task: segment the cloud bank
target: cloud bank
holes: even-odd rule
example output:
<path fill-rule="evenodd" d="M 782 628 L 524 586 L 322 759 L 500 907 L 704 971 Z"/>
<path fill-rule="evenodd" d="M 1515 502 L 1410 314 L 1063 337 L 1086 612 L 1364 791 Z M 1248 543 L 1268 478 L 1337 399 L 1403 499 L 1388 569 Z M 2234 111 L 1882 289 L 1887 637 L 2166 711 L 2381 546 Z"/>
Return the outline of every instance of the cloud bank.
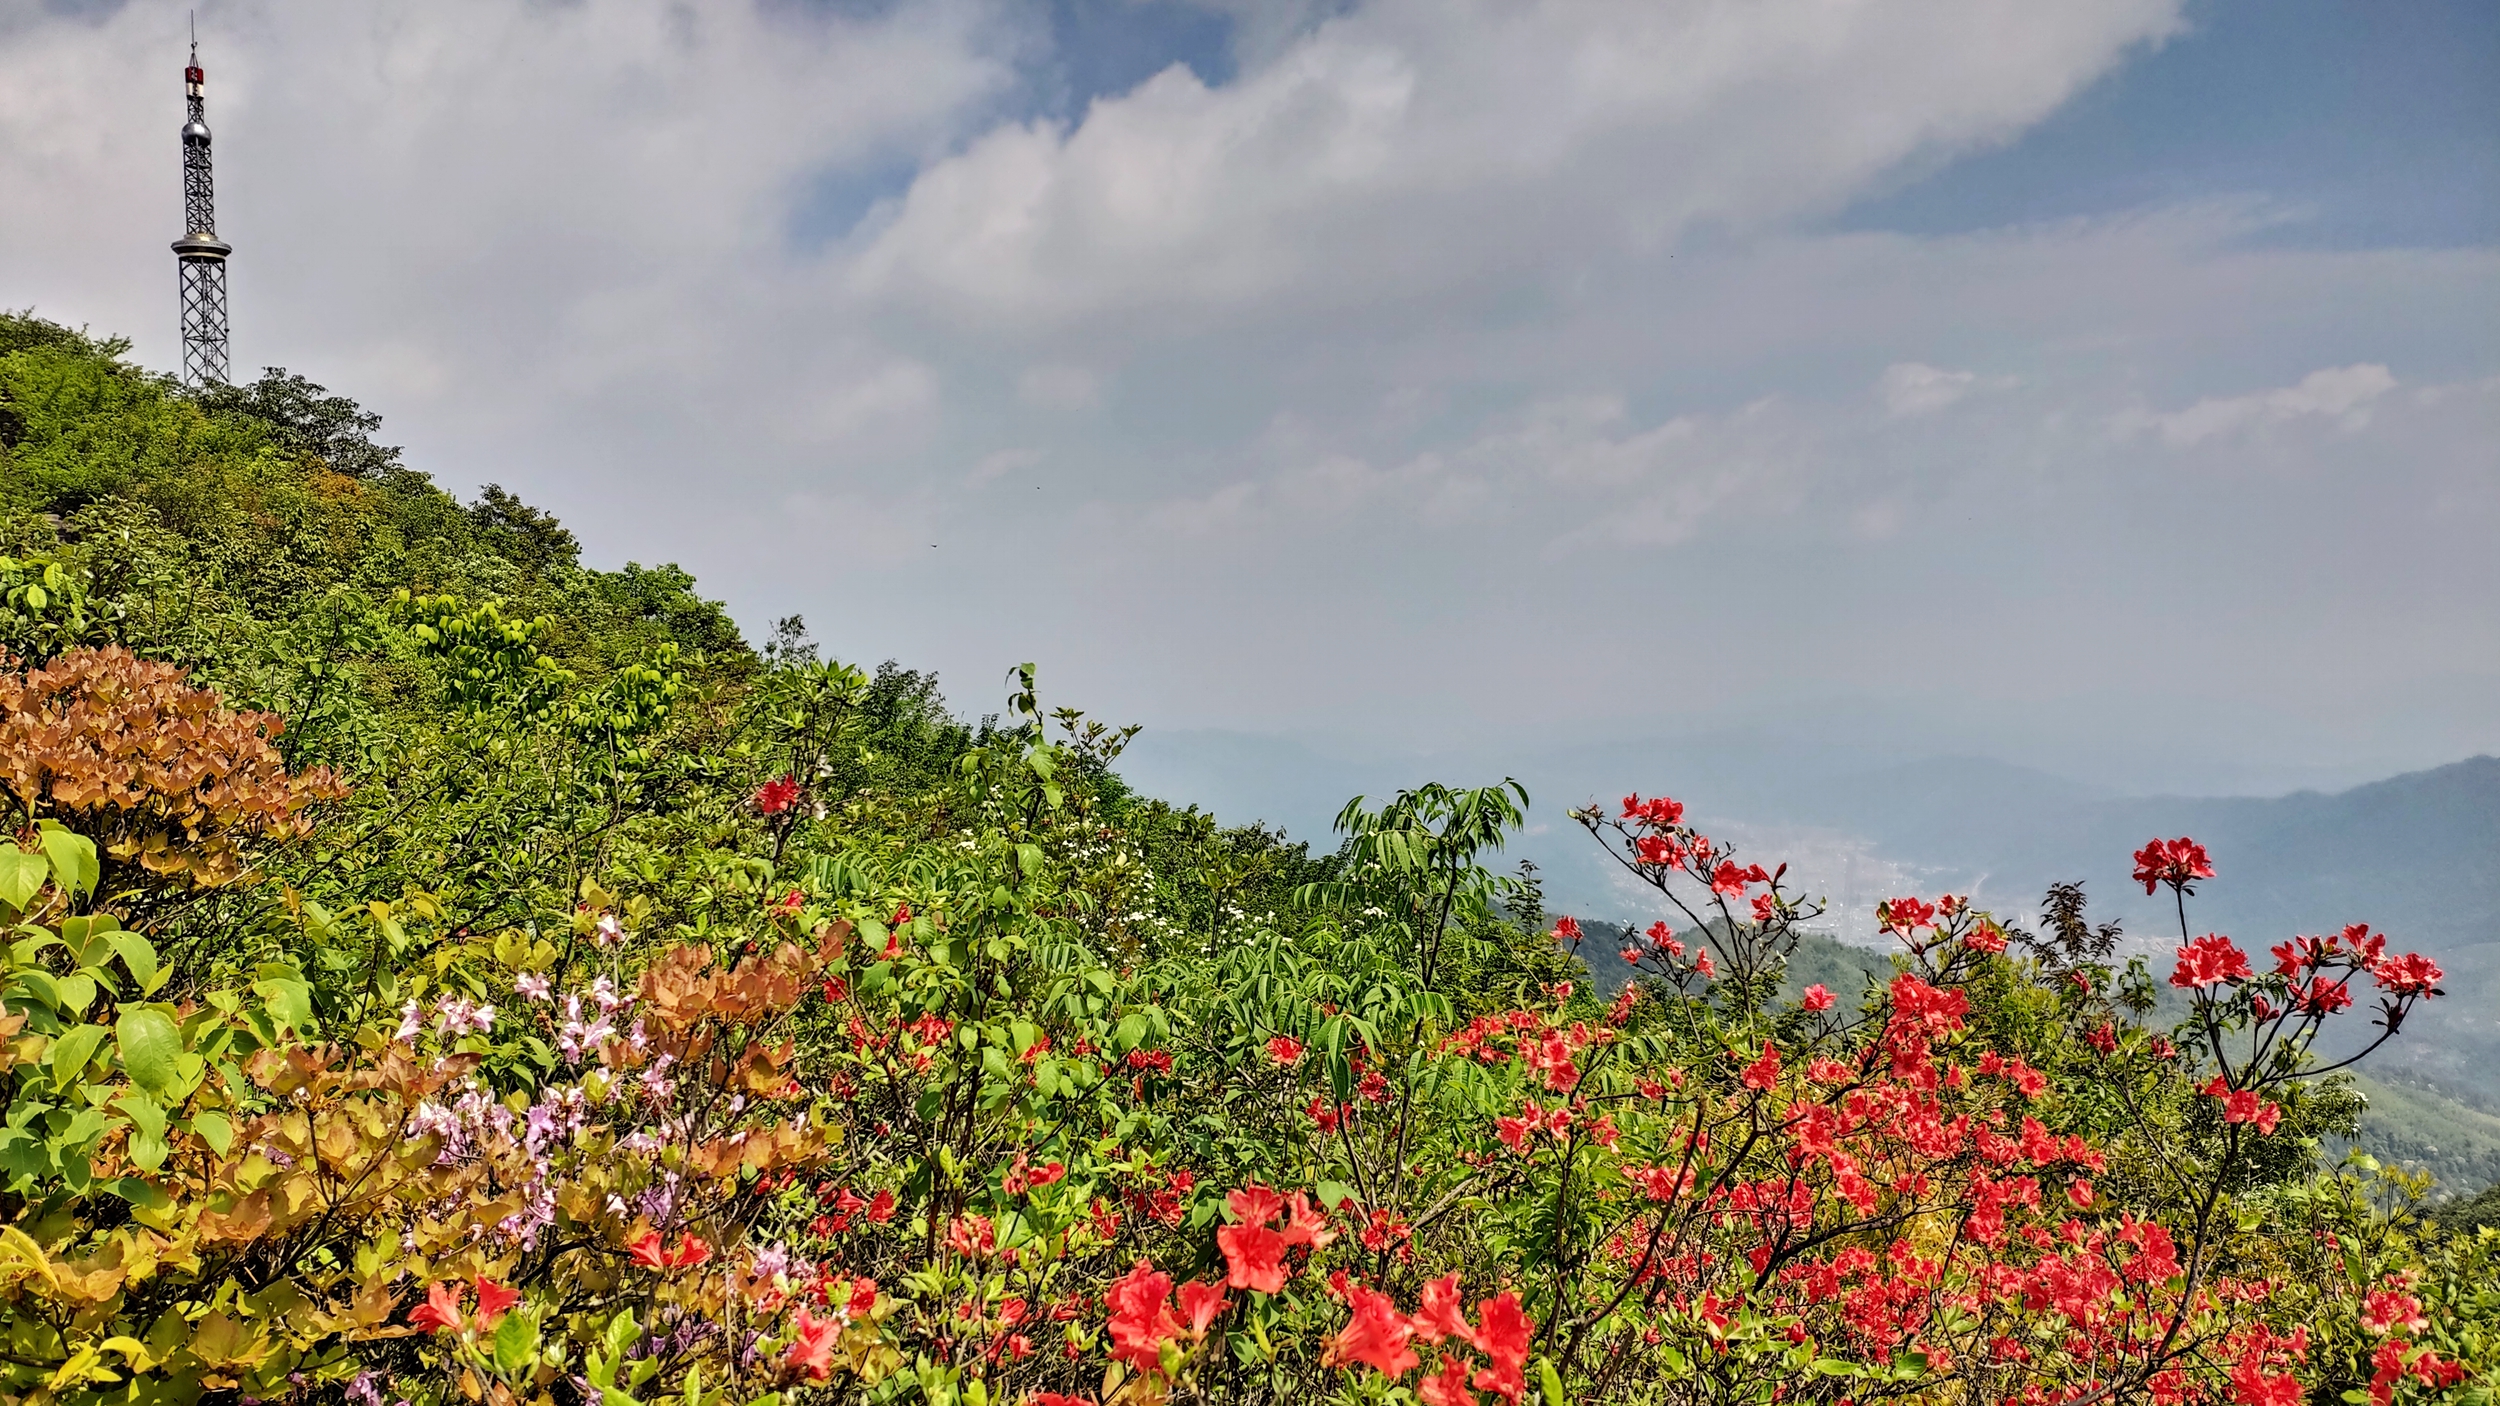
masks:
<path fill-rule="evenodd" d="M 1154 724 L 1314 730 L 1394 745 L 1612 734 L 1779 716 L 1811 731 L 1884 708 L 1929 741 L 2156 786 L 2292 775 L 2289 763 L 2392 768 L 2500 746 L 2500 458 L 2500 256 L 2490 247 L 2290 248 L 2264 192 L 2221 188 L 2146 207 L 1938 234 L 1847 228 L 1833 217 L 1967 154 L 2005 148 L 2144 55 L 2194 38 L 2174 0 L 2044 8 L 1993 1 L 1239 6 L 1223 62 L 1188 54 L 1070 107 L 1041 100 L 1061 40 L 1038 9 L 953 0 L 867 6 L 621 1 L 334 6 L 239 0 L 201 10 L 241 365 L 284 364 L 360 396 L 447 486 L 497 480 L 557 509 L 603 559 L 681 559 L 753 623 L 801 610 L 837 654 L 935 664 L 969 707 L 1006 662 L 1037 657 L 1061 697 Z M 11 0 L 0 8 L 0 301 L 136 336 L 144 359 L 170 365 L 181 6 L 144 0 L 87 12 Z"/>

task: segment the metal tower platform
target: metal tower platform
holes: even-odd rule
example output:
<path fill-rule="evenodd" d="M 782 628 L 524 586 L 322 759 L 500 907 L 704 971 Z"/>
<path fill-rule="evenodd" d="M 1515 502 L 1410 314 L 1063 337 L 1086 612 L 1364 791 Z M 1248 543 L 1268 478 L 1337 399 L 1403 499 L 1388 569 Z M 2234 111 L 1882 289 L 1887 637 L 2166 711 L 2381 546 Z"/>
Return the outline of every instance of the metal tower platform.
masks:
<path fill-rule="evenodd" d="M 178 258 L 183 383 L 194 388 L 230 381 L 226 263 L 232 249 L 216 236 L 210 131 L 205 121 L 204 72 L 199 65 L 195 38 L 185 72 L 187 119 L 180 132 L 183 161 L 186 234 L 171 245 Z"/>

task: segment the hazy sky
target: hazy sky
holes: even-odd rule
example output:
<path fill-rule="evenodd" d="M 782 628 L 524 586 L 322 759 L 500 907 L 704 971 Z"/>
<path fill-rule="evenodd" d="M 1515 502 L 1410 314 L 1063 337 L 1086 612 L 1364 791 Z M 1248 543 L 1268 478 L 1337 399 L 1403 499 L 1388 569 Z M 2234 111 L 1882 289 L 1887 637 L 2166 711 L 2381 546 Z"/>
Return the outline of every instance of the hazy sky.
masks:
<path fill-rule="evenodd" d="M 758 631 L 796 610 L 835 655 L 937 667 L 959 706 L 992 707 L 1006 666 L 1036 658 L 1050 698 L 1165 729 L 1228 728 L 1402 748 L 1505 748 L 1753 725 L 1992 755 L 2125 787 L 2259 787 L 2422 766 L 2500 747 L 2500 13 L 2493 4 L 1986 0 L 1012 4 L 451 0 L 405 4 L 200 4 L 239 370 L 280 363 L 364 400 L 415 464 L 458 493 L 493 479 L 560 513 L 599 562 L 679 560 Z M 144 361 L 172 366 L 184 4 L 0 0 L 0 303 L 132 336 Z"/>

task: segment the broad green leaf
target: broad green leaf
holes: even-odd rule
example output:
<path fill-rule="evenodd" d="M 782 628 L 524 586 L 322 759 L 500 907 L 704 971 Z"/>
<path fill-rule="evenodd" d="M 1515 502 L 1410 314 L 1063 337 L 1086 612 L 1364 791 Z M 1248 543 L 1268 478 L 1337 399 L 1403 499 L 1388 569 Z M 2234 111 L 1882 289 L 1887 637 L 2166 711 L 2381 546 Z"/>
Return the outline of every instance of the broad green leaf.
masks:
<path fill-rule="evenodd" d="M 41 842 L 58 882 L 65 891 L 81 895 L 92 893 L 100 878 L 100 867 L 96 847 L 92 841 L 53 822 L 41 822 Z"/>
<path fill-rule="evenodd" d="M 227 1153 L 233 1145 L 234 1133 L 232 1124 L 224 1113 L 212 1109 L 194 1114 L 189 1121 L 190 1128 L 209 1144 L 213 1150 L 221 1156 Z"/>
<path fill-rule="evenodd" d="M 140 1089 L 169 1100 L 178 1087 L 178 1060 L 183 1051 L 180 1032 L 173 1019 L 162 1011 L 147 1007 L 126 1007 L 120 1014 L 115 1031 L 124 1070 Z"/>
<path fill-rule="evenodd" d="M 493 1336 L 493 1353 L 496 1365 L 507 1376 L 515 1374 L 535 1359 L 539 1343 L 539 1327 L 534 1319 L 521 1312 L 508 1312 L 496 1326 Z"/>
<path fill-rule="evenodd" d="M 57 1040 L 51 1052 L 50 1066 L 56 1086 L 65 1090 L 78 1080 L 110 1032 L 101 1025 L 82 1024 L 67 1031 Z"/>
<path fill-rule="evenodd" d="M 69 1004 L 58 979 L 48 972 L 37 968 L 28 968 L 12 974 L 11 982 L 48 1006 L 58 1010 Z"/>
<path fill-rule="evenodd" d="M 166 1123 L 166 1115 L 163 1109 L 144 1093 L 134 1089 L 124 1091 L 112 1104 L 129 1118 L 135 1130 L 161 1139 Z"/>
<path fill-rule="evenodd" d="M 111 937 L 112 945 L 136 983 L 142 997 L 152 995 L 170 975 L 170 969 L 160 969 L 152 944 L 141 934 L 124 930 L 114 932 Z"/>
<path fill-rule="evenodd" d="M 271 1020 L 276 1024 L 301 1031 L 310 1029 L 313 1021 L 310 993 L 300 973 L 290 965 L 275 962 L 263 964 L 253 990 L 265 1000 Z"/>
<path fill-rule="evenodd" d="M 611 1361 L 621 1359 L 628 1348 L 636 1341 L 639 1330 L 633 1314 L 629 1310 L 618 1313 L 606 1326 L 604 1337 Z"/>
<path fill-rule="evenodd" d="M 113 939 L 120 930 L 118 922 L 111 914 L 95 914 L 65 918 L 60 925 L 61 940 L 71 953 L 73 961 L 82 967 L 95 967 L 109 961 L 116 950 Z"/>
<path fill-rule="evenodd" d="M 50 866 L 44 854 L 24 851 L 12 843 L 0 843 L 0 901 L 21 912 L 26 909 L 35 894 L 40 891 L 50 871 Z"/>

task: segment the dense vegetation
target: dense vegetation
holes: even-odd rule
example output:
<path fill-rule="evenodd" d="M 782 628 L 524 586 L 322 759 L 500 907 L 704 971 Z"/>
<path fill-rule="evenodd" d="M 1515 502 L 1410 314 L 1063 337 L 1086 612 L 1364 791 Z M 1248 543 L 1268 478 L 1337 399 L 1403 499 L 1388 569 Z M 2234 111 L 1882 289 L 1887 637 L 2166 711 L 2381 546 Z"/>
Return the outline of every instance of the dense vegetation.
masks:
<path fill-rule="evenodd" d="M 2154 841 L 2136 863 L 2181 913 L 2177 962 L 2126 962 L 2070 889 L 2028 933 L 1946 896 L 1887 904 L 1899 952 L 1877 973 L 1800 942 L 1815 905 L 1651 797 L 1576 813 L 1592 839 L 1686 916 L 1635 934 L 1547 914 L 1534 874 L 1497 866 L 1527 797 L 1430 785 L 1345 809 L 1333 854 L 1132 795 L 1115 768 L 1130 733 L 1045 704 L 1030 666 L 1012 672 L 999 716 L 959 722 L 924 675 L 821 660 L 794 618 L 758 653 L 676 569 L 589 570 L 559 523 L 496 489 L 464 507 L 403 466 L 355 405 L 285 373 L 195 397 L 123 363 L 120 346 L 15 316 L 0 324 L 0 846 L 0 1082 L 0 1396 L 22 1401 L 957 1402 L 1533 1402 L 2486 1400 L 2500 1381 L 2500 1234 L 2479 1205 L 2427 1223 L 2403 1174 L 2320 1163 L 2355 1102 L 2309 1049 L 2330 1022 L 2394 1039 L 2440 974 L 2364 929 L 2283 942 L 2269 970 L 2187 918 L 2215 864 L 2190 840 Z"/>

